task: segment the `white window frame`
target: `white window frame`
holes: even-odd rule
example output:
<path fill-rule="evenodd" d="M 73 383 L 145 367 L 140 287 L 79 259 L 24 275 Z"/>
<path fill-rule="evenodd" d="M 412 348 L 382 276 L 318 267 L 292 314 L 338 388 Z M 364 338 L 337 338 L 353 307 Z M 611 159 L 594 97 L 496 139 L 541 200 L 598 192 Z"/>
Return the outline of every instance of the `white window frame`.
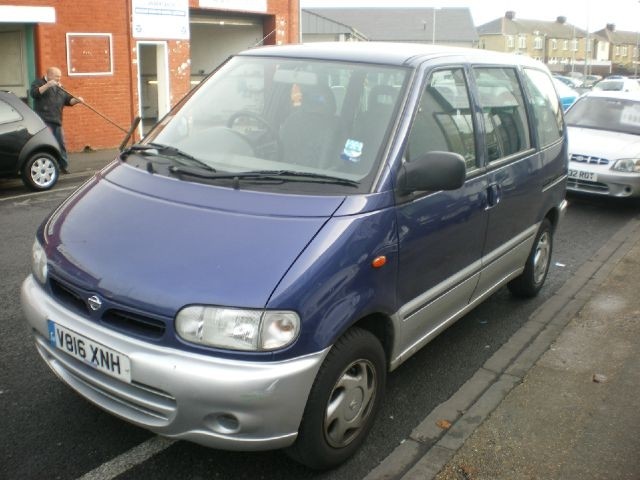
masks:
<path fill-rule="evenodd" d="M 527 47 L 526 36 L 522 35 L 518 37 L 518 47 L 521 49 L 526 49 Z"/>

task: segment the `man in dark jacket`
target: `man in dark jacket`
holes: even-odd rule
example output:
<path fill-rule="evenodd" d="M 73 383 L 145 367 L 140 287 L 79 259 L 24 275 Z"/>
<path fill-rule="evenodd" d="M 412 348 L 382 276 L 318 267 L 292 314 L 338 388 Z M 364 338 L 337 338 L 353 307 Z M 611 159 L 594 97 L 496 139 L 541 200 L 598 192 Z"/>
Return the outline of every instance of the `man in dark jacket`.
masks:
<path fill-rule="evenodd" d="M 45 76 L 37 79 L 31 85 L 30 93 L 34 101 L 34 109 L 53 133 L 60 146 L 61 154 L 61 160 L 60 171 L 65 174 L 68 173 L 68 159 L 62 126 L 62 111 L 64 106 L 72 106 L 83 102 L 82 97 L 74 97 L 61 88 L 60 80 L 61 78 L 61 70 L 56 67 L 49 67 Z"/>

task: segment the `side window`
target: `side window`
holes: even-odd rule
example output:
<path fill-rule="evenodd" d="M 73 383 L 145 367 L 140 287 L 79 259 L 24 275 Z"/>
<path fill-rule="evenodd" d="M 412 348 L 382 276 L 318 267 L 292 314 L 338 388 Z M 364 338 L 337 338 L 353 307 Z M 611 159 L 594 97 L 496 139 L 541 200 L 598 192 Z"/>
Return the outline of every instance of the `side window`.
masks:
<path fill-rule="evenodd" d="M 407 149 L 405 154 L 408 161 L 415 159 L 431 151 L 448 151 L 458 153 L 464 157 L 468 172 L 477 168 L 474 129 L 466 80 L 462 68 L 439 70 L 431 75 L 421 98 L 418 110 L 409 136 Z"/>
<path fill-rule="evenodd" d="M 525 69 L 525 80 L 527 87 L 531 94 L 531 100 L 534 120 L 540 146 L 542 148 L 553 143 L 561 138 L 564 127 L 561 105 L 555 90 L 551 78 L 545 73 L 541 71 L 532 69 Z"/>
<path fill-rule="evenodd" d="M 18 121 L 22 119 L 22 116 L 10 105 L 5 102 L 0 100 L 0 124 L 8 123 Z"/>
<path fill-rule="evenodd" d="M 514 68 L 475 68 L 474 73 L 479 95 L 479 99 L 484 119 L 489 163 L 528 149 L 531 145 L 528 124 L 522 91 Z"/>

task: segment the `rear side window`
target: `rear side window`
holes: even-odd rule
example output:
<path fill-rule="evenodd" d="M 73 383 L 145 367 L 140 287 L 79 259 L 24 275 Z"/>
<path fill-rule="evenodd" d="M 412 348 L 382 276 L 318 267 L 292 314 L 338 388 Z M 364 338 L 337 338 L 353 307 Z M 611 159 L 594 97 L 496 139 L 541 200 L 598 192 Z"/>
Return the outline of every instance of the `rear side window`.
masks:
<path fill-rule="evenodd" d="M 531 101 L 535 125 L 537 132 L 540 147 L 543 148 L 557 141 L 561 138 L 564 127 L 561 104 L 555 90 L 551 78 L 545 73 L 541 71 L 532 69 L 525 69 L 525 81 L 531 94 Z"/>
<path fill-rule="evenodd" d="M 422 95 L 419 107 L 410 133 L 406 155 L 407 160 L 411 161 L 431 151 L 446 151 L 458 153 L 464 158 L 467 171 L 477 168 L 474 129 L 467 86 L 463 68 L 439 70 L 432 74 Z"/>
<path fill-rule="evenodd" d="M 479 99 L 484 118 L 489 162 L 493 162 L 529 149 L 531 145 L 529 134 L 529 130 L 522 92 L 515 69 L 507 68 L 495 68 L 474 68 L 473 70 L 479 94 Z"/>
<path fill-rule="evenodd" d="M 0 100 L 0 124 L 15 122 L 21 120 L 22 116 L 10 105 L 4 101 Z"/>

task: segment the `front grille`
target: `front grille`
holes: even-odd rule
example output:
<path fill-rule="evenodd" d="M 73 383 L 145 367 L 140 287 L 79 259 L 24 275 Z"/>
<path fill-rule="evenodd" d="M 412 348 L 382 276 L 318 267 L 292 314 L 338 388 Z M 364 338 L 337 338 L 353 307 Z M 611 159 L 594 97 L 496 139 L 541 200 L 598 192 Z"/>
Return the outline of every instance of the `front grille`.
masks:
<path fill-rule="evenodd" d="M 88 310 L 87 306 L 82 296 L 71 287 L 62 283 L 54 278 L 50 278 L 51 291 L 54 297 L 61 303 L 78 313 L 87 314 Z"/>
<path fill-rule="evenodd" d="M 111 326 L 116 329 L 142 336 L 159 339 L 164 335 L 166 328 L 164 322 L 149 317 L 126 311 L 114 309 L 109 309 L 102 315 L 101 322 L 106 325 Z"/>
<path fill-rule="evenodd" d="M 50 290 L 54 298 L 63 305 L 83 317 L 98 321 L 103 325 L 121 332 L 152 340 L 160 340 L 166 332 L 166 323 L 163 319 L 128 309 L 127 307 L 102 297 L 102 308 L 97 311 L 90 310 L 86 300 L 95 292 L 78 287 L 51 275 L 49 279 Z"/>
<path fill-rule="evenodd" d="M 598 182 L 594 182 L 569 178 L 567 181 L 567 188 L 577 190 L 593 192 L 600 193 L 608 193 L 609 189 L 607 185 L 603 183 Z"/>
<path fill-rule="evenodd" d="M 609 160 L 604 158 L 593 156 L 578 154 L 572 154 L 570 160 L 576 162 L 588 164 L 603 165 L 609 165 Z"/>

